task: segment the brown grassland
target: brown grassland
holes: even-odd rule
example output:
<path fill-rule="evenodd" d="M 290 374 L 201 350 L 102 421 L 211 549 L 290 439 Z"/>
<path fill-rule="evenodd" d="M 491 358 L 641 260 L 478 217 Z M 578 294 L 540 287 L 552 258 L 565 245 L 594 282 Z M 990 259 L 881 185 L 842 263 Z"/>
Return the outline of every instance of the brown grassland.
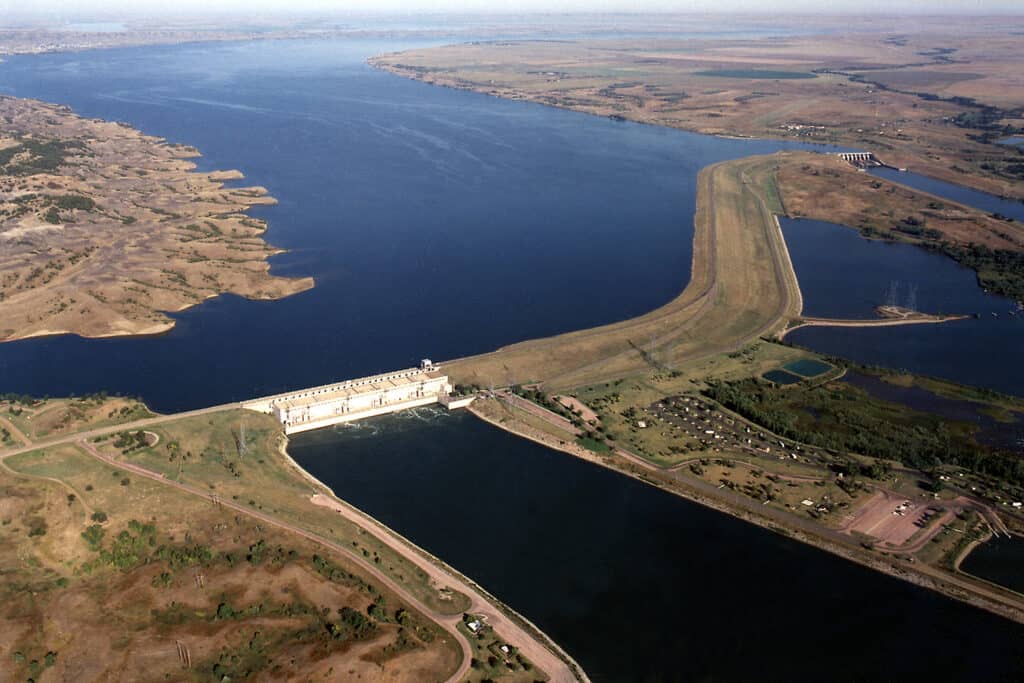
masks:
<path fill-rule="evenodd" d="M 1024 225 L 994 217 L 981 211 L 860 172 L 849 164 L 833 156 L 803 153 L 781 154 L 776 175 L 777 185 L 784 190 L 782 197 L 786 214 L 795 218 L 809 218 L 847 225 L 880 237 L 920 243 L 946 240 L 959 244 L 975 243 L 993 249 L 1024 250 Z M 931 239 L 912 230 L 915 225 L 941 233 Z"/>
<path fill-rule="evenodd" d="M 131 476 L 95 460 L 72 444 L 6 459 L 0 472 L 0 566 L 4 579 L 0 587 L 0 656 L 9 675 L 47 679 L 216 680 L 256 676 L 279 679 L 381 680 L 442 680 L 459 665 L 461 654 L 453 639 L 421 614 L 341 558 L 329 557 L 329 572 L 314 559 L 325 552 L 312 543 L 155 482 Z"/>
<path fill-rule="evenodd" d="M 413 50 L 378 56 L 370 63 L 401 75 L 437 84 L 592 113 L 711 134 L 796 139 L 844 145 L 874 152 L 889 164 L 997 194 L 1023 198 L 1021 151 L 991 142 L 1004 130 L 1018 128 L 1024 118 L 1024 79 L 1021 74 L 1024 35 L 1018 18 L 1008 17 L 1003 21 L 958 19 L 956 31 L 950 31 L 947 19 L 924 19 L 888 32 L 875 25 L 870 32 L 850 30 L 815 36 L 727 40 L 651 38 L 532 41 L 488 41 Z"/>
<path fill-rule="evenodd" d="M 275 203 L 261 187 L 226 187 L 223 182 L 243 177 L 237 172 L 197 173 L 188 159 L 199 155 L 194 149 L 166 143 L 120 124 L 77 117 L 64 107 L 2 96 L 0 108 L 0 341 L 65 332 L 94 336 L 158 333 L 170 329 L 174 322 L 162 312 L 182 310 L 226 291 L 255 299 L 277 299 L 313 287 L 312 278 L 291 279 L 269 275 L 268 257 L 280 252 L 261 239 L 267 224 L 243 214 L 251 206 Z"/>
<path fill-rule="evenodd" d="M 294 680 L 315 676 L 335 680 L 481 680 L 482 671 L 492 680 L 576 680 L 584 675 L 537 630 L 452 569 L 337 499 L 290 460 L 281 426 L 273 417 L 223 405 L 179 416 L 154 416 L 132 399 L 99 397 L 42 400 L 13 396 L 0 401 L 0 426 L 8 436 L 0 447 L 0 519 L 0 570 L 9 593 L 28 590 L 23 599 L 0 607 L 0 658 L 10 658 L 27 678 L 53 668 L 63 676 L 93 678 L 128 671 L 133 679 L 220 680 L 224 676 Z M 515 649 L 495 667 L 472 668 L 471 656 L 480 647 L 456 628 L 468 610 L 484 615 L 493 626 L 488 639 Z"/>

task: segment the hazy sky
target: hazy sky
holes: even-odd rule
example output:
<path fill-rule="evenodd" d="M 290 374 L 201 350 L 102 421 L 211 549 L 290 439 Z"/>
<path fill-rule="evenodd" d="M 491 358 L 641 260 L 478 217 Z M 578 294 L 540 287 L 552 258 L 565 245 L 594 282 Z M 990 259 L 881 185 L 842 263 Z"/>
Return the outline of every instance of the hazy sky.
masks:
<path fill-rule="evenodd" d="M 797 12 L 862 13 L 866 12 L 901 13 L 1024 13 L 1023 0 L 504 0 L 175 0 L 17 0 L 0 0 L 0 16 L 22 14 L 50 14 L 58 16 L 109 15 L 117 12 L 150 13 L 225 11 L 274 12 L 339 12 L 358 13 L 411 12 L 602 12 L 606 11 L 703 12 L 722 12 L 745 11 L 756 13 Z"/>

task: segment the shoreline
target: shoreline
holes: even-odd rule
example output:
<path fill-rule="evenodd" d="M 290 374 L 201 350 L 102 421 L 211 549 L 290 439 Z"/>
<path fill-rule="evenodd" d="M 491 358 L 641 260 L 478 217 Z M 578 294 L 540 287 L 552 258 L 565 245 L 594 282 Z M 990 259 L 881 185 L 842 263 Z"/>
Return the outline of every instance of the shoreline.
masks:
<path fill-rule="evenodd" d="M 971 605 L 1024 625 L 1024 609 L 1006 604 L 998 599 L 985 596 L 970 586 L 957 586 L 955 575 L 947 578 L 936 570 L 925 570 L 923 565 L 902 560 L 897 556 L 892 556 L 891 561 L 865 556 L 850 547 L 845 547 L 808 532 L 790 528 L 749 510 L 731 506 L 728 502 L 708 497 L 681 483 L 681 489 L 675 489 L 630 470 L 617 467 L 610 456 L 606 458 L 578 446 L 574 448 L 554 443 L 554 438 L 535 435 L 493 419 L 470 406 L 467 410 L 477 418 L 505 432 L 607 469 L 691 502 L 784 536 L 868 568 Z M 653 473 L 659 473 L 662 469 L 650 463 L 634 461 L 634 464 Z M 1009 590 L 1002 586 L 979 579 L 1001 590 Z M 980 580 L 969 573 L 958 572 L 972 580 Z"/>
<path fill-rule="evenodd" d="M 166 322 L 154 323 L 142 330 L 134 331 L 120 329 L 107 332 L 85 333 L 71 329 L 47 330 L 39 330 L 25 334 L 18 334 L 0 339 L 0 344 L 36 339 L 44 339 L 65 336 L 73 336 L 88 340 L 135 338 L 140 339 L 162 337 L 174 330 L 178 321 L 168 317 Z M 310 276 L 295 278 L 289 278 L 298 283 L 309 284 L 299 289 L 271 297 L 255 297 L 233 292 L 223 292 L 209 295 L 198 301 L 187 303 L 173 310 L 159 312 L 164 314 L 184 312 L 197 307 L 224 294 L 232 294 L 248 301 L 279 301 L 315 288 L 315 278 Z"/>
<path fill-rule="evenodd" d="M 799 323 L 780 331 L 775 338 L 781 340 L 790 333 L 801 328 L 812 327 L 850 327 L 854 328 L 885 327 L 924 324 L 940 324 L 968 319 L 970 315 L 959 315 L 937 316 L 906 318 L 852 319 L 804 318 Z"/>
<path fill-rule="evenodd" d="M 74 334 L 86 339 L 145 337 L 163 334 L 177 326 L 173 315 L 227 293 L 251 300 L 276 300 L 312 289 L 317 283 L 310 277 L 273 274 L 270 259 L 286 251 L 267 242 L 268 222 L 248 214 L 252 208 L 278 204 L 265 187 L 228 184 L 246 177 L 237 169 L 198 171 L 193 159 L 201 155 L 197 149 L 148 134 L 128 124 L 80 115 L 68 106 L 30 98 L 0 95 L 0 144 L 9 154 L 38 155 L 23 139 L 45 140 L 55 148 L 45 165 L 22 176 L 6 167 L 0 176 L 10 196 L 0 198 L 5 210 L 0 225 L 0 342 Z"/>

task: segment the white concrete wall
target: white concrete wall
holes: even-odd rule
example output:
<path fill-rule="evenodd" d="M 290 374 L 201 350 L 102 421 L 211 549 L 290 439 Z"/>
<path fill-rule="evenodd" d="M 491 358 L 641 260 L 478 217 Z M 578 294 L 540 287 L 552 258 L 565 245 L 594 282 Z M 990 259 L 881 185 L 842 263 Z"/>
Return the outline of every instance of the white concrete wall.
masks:
<path fill-rule="evenodd" d="M 438 402 L 438 395 L 410 400 L 395 404 L 362 410 L 357 412 L 328 416 L 303 423 L 285 426 L 285 434 L 292 434 L 330 426 L 390 413 L 411 408 L 433 404 Z"/>

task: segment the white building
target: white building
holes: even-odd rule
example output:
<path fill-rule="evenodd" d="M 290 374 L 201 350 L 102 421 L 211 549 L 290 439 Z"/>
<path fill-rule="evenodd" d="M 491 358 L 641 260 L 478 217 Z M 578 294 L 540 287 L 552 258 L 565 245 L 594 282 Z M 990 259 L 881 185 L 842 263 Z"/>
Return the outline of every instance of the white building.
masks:
<path fill-rule="evenodd" d="M 447 376 L 429 360 L 424 360 L 419 367 L 305 389 L 293 393 L 270 397 L 264 405 L 285 426 L 285 432 L 290 434 L 410 408 L 441 402 L 447 405 L 452 388 Z"/>

